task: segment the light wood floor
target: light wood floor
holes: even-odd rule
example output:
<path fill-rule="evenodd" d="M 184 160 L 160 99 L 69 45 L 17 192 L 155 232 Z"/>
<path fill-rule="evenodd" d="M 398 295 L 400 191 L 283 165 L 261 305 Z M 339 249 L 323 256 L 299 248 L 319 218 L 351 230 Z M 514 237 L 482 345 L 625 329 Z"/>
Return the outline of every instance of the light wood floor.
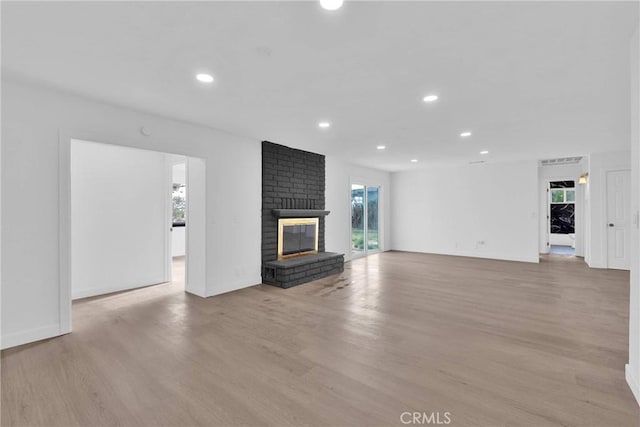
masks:
<path fill-rule="evenodd" d="M 617 271 L 590 270 L 576 258 L 548 257 L 538 265 L 409 253 L 391 252 L 348 263 L 343 275 L 285 290 L 263 284 L 206 300 L 183 293 L 180 282 L 74 302 L 73 334 L 2 352 L 2 425 L 90 426 L 95 425 L 149 426 L 232 425 L 347 425 L 362 426 L 399 425 L 402 412 L 450 412 L 453 426 L 639 426 L 640 412 L 624 380 L 624 366 L 627 361 L 628 273 Z"/>

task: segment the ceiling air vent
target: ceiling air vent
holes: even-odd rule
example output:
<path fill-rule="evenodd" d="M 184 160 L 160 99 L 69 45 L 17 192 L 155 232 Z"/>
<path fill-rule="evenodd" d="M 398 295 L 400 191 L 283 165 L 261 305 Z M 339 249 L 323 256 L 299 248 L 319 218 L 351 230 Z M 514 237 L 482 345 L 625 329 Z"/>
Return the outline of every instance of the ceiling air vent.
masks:
<path fill-rule="evenodd" d="M 581 156 L 579 157 L 566 157 L 562 158 L 550 159 L 540 160 L 540 166 L 551 166 L 562 165 L 575 164 L 579 163 L 582 159 L 583 157 Z"/>
<path fill-rule="evenodd" d="M 483 160 L 479 160 L 481 161 L 472 161 L 468 163 L 471 165 L 476 165 L 483 164 L 486 162 Z"/>

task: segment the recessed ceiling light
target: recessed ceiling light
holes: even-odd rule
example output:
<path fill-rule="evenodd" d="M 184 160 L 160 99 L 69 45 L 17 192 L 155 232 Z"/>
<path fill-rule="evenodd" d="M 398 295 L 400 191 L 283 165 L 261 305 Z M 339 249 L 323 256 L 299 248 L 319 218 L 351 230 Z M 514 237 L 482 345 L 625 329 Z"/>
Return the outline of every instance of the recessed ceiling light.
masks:
<path fill-rule="evenodd" d="M 339 9 L 343 4 L 343 0 L 320 0 L 320 3 L 322 7 L 326 10 L 330 10 L 331 11 Z"/>
<path fill-rule="evenodd" d="M 382 150 L 386 149 L 386 146 L 385 145 L 379 145 L 376 147 L 378 150 Z"/>
<path fill-rule="evenodd" d="M 488 150 L 484 150 L 480 152 L 481 155 L 485 155 L 490 153 L 489 152 Z"/>
<path fill-rule="evenodd" d="M 425 102 L 433 102 L 437 100 L 438 98 L 438 96 L 436 95 L 428 95 L 423 98 L 424 103 Z"/>
<path fill-rule="evenodd" d="M 411 159 L 410 162 L 415 163 L 419 162 L 418 161 L 418 159 Z"/>
<path fill-rule="evenodd" d="M 468 137 L 472 135 L 472 133 L 468 131 L 465 131 L 460 134 L 461 137 Z"/>
<path fill-rule="evenodd" d="M 324 121 L 318 123 L 318 127 L 323 128 L 328 128 L 332 125 L 328 122 Z"/>
<path fill-rule="evenodd" d="M 203 73 L 201 73 L 196 75 L 196 79 L 201 82 L 206 83 L 210 83 L 214 81 L 214 80 L 213 76 Z"/>

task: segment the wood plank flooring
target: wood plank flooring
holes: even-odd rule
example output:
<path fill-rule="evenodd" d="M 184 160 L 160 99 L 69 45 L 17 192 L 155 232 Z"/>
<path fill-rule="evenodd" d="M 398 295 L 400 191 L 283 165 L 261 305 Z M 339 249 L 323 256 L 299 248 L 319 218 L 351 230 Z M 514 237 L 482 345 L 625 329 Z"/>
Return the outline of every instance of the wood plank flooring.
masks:
<path fill-rule="evenodd" d="M 591 270 L 578 258 L 546 257 L 540 265 L 410 253 L 390 252 L 347 263 L 344 274 L 286 290 L 260 285 L 204 300 L 184 293 L 182 281 L 75 302 L 72 334 L 2 352 L 2 426 L 165 426 L 265 425 L 282 426 L 401 426 L 402 412 L 450 413 L 451 426 L 639 426 L 640 412 L 623 378 L 628 348 L 628 272 Z"/>

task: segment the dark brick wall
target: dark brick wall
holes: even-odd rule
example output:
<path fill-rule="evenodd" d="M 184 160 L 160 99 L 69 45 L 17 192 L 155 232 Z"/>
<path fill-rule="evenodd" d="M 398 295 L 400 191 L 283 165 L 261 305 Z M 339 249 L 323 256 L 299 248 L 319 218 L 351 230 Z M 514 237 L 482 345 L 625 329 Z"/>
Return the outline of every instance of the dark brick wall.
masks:
<path fill-rule="evenodd" d="M 271 209 L 325 209 L 325 156 L 263 141 L 262 146 L 262 262 L 277 260 L 277 232 L 278 220 L 272 214 Z M 319 233 L 318 248 L 319 252 L 325 252 L 325 217 L 319 219 Z"/>

